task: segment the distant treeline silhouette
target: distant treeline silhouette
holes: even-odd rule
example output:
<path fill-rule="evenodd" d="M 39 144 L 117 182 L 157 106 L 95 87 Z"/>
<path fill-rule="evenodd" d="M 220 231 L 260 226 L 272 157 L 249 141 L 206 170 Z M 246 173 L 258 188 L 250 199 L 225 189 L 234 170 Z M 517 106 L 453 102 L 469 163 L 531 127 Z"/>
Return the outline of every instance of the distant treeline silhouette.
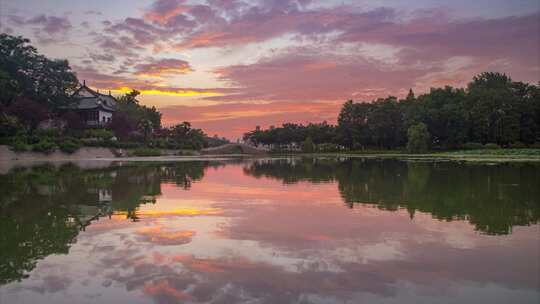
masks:
<path fill-rule="evenodd" d="M 270 145 L 277 148 L 294 145 L 309 151 L 313 147 L 321 146 L 323 150 L 332 146 L 350 149 L 363 149 L 367 148 L 390 149 L 407 148 L 418 151 L 430 148 L 447 149 L 459 148 L 464 146 L 492 143 L 502 147 L 532 145 L 540 141 L 540 86 L 514 81 L 503 73 L 485 72 L 473 78 L 466 88 L 455 88 L 448 86 L 441 88 L 432 88 L 429 93 L 416 97 L 411 89 L 405 99 L 400 100 L 392 96 L 375 100 L 371 102 L 354 102 L 350 100 L 344 103 L 335 126 L 325 123 L 311 123 L 307 125 L 286 123 L 281 126 L 262 129 L 258 127 L 244 135 L 244 140 L 256 144 Z"/>

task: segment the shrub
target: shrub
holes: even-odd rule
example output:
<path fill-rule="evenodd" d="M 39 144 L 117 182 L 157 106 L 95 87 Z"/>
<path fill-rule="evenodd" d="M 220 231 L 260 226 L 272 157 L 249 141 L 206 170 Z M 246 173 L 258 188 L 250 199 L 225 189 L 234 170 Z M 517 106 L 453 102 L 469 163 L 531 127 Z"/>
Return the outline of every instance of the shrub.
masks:
<path fill-rule="evenodd" d="M 141 144 L 133 142 L 111 142 L 111 146 L 115 148 L 122 149 L 128 149 L 141 148 Z"/>
<path fill-rule="evenodd" d="M 84 132 L 86 133 L 83 135 L 87 138 L 95 138 L 103 140 L 109 140 L 114 136 L 112 132 L 112 131 L 105 129 L 91 129 Z"/>
<path fill-rule="evenodd" d="M 80 142 L 74 139 L 70 138 L 66 139 L 64 139 L 59 145 L 60 150 L 66 153 L 72 154 L 73 153 L 77 151 L 81 146 Z"/>
<path fill-rule="evenodd" d="M 462 145 L 462 148 L 466 150 L 475 150 L 482 149 L 485 147 L 480 143 L 473 142 L 469 142 Z"/>
<path fill-rule="evenodd" d="M 431 137 L 428 130 L 426 125 L 423 123 L 419 123 L 412 126 L 407 130 L 407 136 L 408 140 L 407 145 L 407 149 L 409 152 L 418 153 L 426 152 L 429 148 L 430 139 Z"/>
<path fill-rule="evenodd" d="M 31 145 L 37 144 L 39 142 L 43 139 L 50 140 L 48 137 L 41 137 L 35 134 L 31 134 L 26 137 L 26 142 Z"/>
<path fill-rule="evenodd" d="M 147 148 L 138 148 L 133 151 L 133 155 L 138 156 L 159 156 L 161 155 L 161 151 L 159 149 Z"/>
<path fill-rule="evenodd" d="M 94 147 L 98 147 L 103 145 L 104 141 L 94 138 L 84 138 L 80 140 L 83 145 L 86 146 Z"/>
<path fill-rule="evenodd" d="M 34 134 L 40 138 L 48 137 L 51 138 L 55 138 L 60 136 L 60 132 L 58 129 L 54 128 L 49 128 L 45 129 L 39 129 L 34 132 Z"/>
<path fill-rule="evenodd" d="M 168 142 L 164 139 L 154 139 L 156 140 L 152 140 L 149 144 L 155 147 L 165 149 L 169 148 L 169 146 Z"/>
<path fill-rule="evenodd" d="M 500 146 L 494 143 L 488 143 L 484 145 L 484 149 L 500 149 Z"/>
<path fill-rule="evenodd" d="M 27 151 L 31 149 L 31 146 L 27 144 L 26 140 L 23 138 L 18 137 L 17 139 L 16 137 L 11 146 L 13 151 L 20 152 L 22 152 Z"/>
<path fill-rule="evenodd" d="M 144 142 L 145 139 L 143 134 L 141 132 L 135 131 L 133 131 L 129 133 L 127 138 L 129 141 L 140 142 Z"/>
<path fill-rule="evenodd" d="M 56 148 L 56 144 L 48 139 L 49 138 L 44 138 L 37 143 L 33 145 L 32 150 L 36 152 L 49 153 L 53 152 Z"/>

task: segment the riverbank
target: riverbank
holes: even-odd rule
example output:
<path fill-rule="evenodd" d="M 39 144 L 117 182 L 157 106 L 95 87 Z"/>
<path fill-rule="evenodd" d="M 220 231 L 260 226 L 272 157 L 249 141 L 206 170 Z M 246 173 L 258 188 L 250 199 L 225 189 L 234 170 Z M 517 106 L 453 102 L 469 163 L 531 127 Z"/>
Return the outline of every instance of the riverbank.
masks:
<path fill-rule="evenodd" d="M 479 150 L 466 150 L 452 151 L 434 152 L 418 154 L 413 154 L 397 151 L 371 151 L 361 152 L 363 151 L 340 153 L 325 153 L 303 154 L 300 155 L 332 156 L 347 157 L 364 158 L 387 159 L 417 160 L 420 161 L 453 161 L 476 162 L 540 162 L 540 149 L 483 149 Z"/>
<path fill-rule="evenodd" d="M 455 161 L 478 162 L 540 162 L 540 149 L 489 149 L 435 152 L 420 154 L 410 154 L 399 151 L 359 151 L 336 153 L 298 153 L 276 154 L 250 153 L 246 150 L 239 153 L 224 153 L 220 151 L 214 154 L 210 148 L 200 153 L 191 150 L 189 154 L 184 151 L 161 150 L 159 155 L 139 155 L 132 153 L 133 151 L 109 148 L 91 147 L 84 147 L 71 154 L 57 151 L 48 154 L 37 152 L 14 152 L 7 146 L 0 145 L 0 162 L 4 163 L 41 162 L 99 161 L 174 161 L 219 160 L 235 157 L 322 157 L 345 157 L 379 159 L 393 159 L 427 161 Z"/>

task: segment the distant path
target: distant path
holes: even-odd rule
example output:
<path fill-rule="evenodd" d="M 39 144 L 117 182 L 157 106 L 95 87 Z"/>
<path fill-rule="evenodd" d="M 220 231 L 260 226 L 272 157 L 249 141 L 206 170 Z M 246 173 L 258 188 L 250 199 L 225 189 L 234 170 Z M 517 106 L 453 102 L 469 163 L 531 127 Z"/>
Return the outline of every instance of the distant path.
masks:
<path fill-rule="evenodd" d="M 216 147 L 207 148 L 200 151 L 201 154 L 264 154 L 268 152 L 249 145 L 243 144 L 234 143 L 230 143 Z"/>

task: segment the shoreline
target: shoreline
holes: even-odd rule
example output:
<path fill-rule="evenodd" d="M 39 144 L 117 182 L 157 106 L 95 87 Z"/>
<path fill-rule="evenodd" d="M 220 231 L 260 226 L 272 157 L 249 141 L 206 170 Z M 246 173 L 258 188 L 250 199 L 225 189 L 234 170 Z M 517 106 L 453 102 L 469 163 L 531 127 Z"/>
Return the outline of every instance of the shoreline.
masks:
<path fill-rule="evenodd" d="M 488 153 L 482 154 L 451 152 L 443 152 L 419 154 L 393 153 L 395 152 L 381 153 L 314 153 L 254 154 L 211 154 L 189 155 L 135 156 L 118 156 L 110 148 L 87 147 L 82 148 L 72 154 L 56 151 L 50 154 L 35 152 L 13 152 L 6 146 L 0 146 L 0 173 L 6 172 L 15 167 L 24 167 L 50 163 L 57 165 L 73 163 L 83 167 L 100 167 L 107 166 L 117 162 L 172 162 L 195 161 L 223 161 L 240 158 L 259 159 L 269 159 L 299 157 L 332 158 L 340 157 L 366 159 L 391 159 L 409 161 L 443 162 L 447 161 L 491 164 L 500 163 L 540 163 L 540 155 L 521 154 L 504 154 Z"/>

